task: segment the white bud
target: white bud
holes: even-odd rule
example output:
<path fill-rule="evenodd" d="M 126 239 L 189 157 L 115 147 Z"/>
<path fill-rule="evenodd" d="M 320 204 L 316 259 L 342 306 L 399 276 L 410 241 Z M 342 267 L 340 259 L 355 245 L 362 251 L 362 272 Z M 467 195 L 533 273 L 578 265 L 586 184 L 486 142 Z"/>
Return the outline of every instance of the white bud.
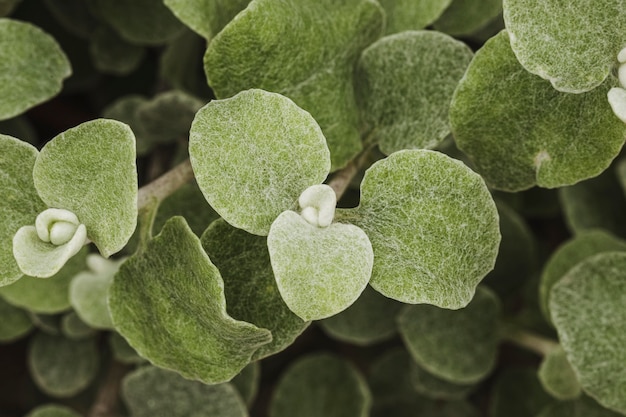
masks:
<path fill-rule="evenodd" d="M 335 192 L 330 186 L 323 184 L 308 187 L 300 196 L 298 201 L 302 209 L 301 216 L 308 222 L 313 225 L 320 227 L 326 227 L 330 226 L 334 218 L 335 210 L 337 201 Z"/>

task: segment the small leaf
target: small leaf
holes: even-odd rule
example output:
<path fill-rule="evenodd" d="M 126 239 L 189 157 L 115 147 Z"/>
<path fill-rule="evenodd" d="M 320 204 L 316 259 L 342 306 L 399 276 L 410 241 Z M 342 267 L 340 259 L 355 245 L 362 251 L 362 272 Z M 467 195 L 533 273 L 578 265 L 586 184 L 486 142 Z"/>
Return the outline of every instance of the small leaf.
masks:
<path fill-rule="evenodd" d="M 489 374 L 495 364 L 499 335 L 498 320 L 500 312 L 500 304 L 498 298 L 489 290 L 484 287 L 479 287 L 473 300 L 465 308 L 458 310 L 450 310 L 428 305 L 406 306 L 398 318 L 399 331 L 410 353 L 419 366 L 438 377 L 459 384 L 469 384 L 479 381 Z"/>
<path fill-rule="evenodd" d="M 259 390 L 261 367 L 259 361 L 255 361 L 246 366 L 239 374 L 232 379 L 231 383 L 239 392 L 248 407 L 250 407 L 254 401 Z"/>
<path fill-rule="evenodd" d="M 502 9 L 502 0 L 453 0 L 450 5 L 433 25 L 435 29 L 449 34 L 455 36 L 469 35 L 474 33 L 485 27 L 501 13 Z"/>
<path fill-rule="evenodd" d="M 72 409 L 64 406 L 52 404 L 47 404 L 38 407 L 32 410 L 26 417 L 80 417 L 82 416 Z"/>
<path fill-rule="evenodd" d="M 410 371 L 412 359 L 407 350 L 401 347 L 396 347 L 386 351 L 371 364 L 368 382 L 374 397 L 374 405 L 393 404 L 410 397 L 419 397 L 416 392 L 412 383 Z"/>
<path fill-rule="evenodd" d="M 371 166 L 365 174 L 361 187 L 361 203 L 356 209 L 338 211 L 338 219 L 348 221 L 362 228 L 370 239 L 374 252 L 374 264 L 370 285 L 385 296 L 407 303 L 426 303 L 453 309 L 463 308 L 472 298 L 477 284 L 494 266 L 500 239 L 497 209 L 482 179 L 459 161 L 437 152 L 425 150 L 406 150 L 395 153 Z"/>
<path fill-rule="evenodd" d="M 546 407 L 542 411 L 537 417 L 620 417 L 624 414 L 614 412 L 603 407 L 589 397 L 583 396 L 581 398 L 571 401 L 559 402 Z"/>
<path fill-rule="evenodd" d="M 10 304 L 0 297 L 0 317 L 3 317 L 0 321 L 0 344 L 14 341 L 27 334 L 33 328 L 33 324 L 27 313 L 25 311 Z"/>
<path fill-rule="evenodd" d="M 271 341 L 271 332 L 248 323 L 234 320 L 227 314 L 221 276 L 204 251 L 199 240 L 181 217 L 174 217 L 167 222 L 158 236 L 149 241 L 145 250 L 129 258 L 120 268 L 109 293 L 109 307 L 115 327 L 138 353 L 160 367 L 172 369 L 187 378 L 213 384 L 229 380 L 248 364 L 253 353 L 261 346 Z"/>
<path fill-rule="evenodd" d="M 8 119 L 18 115 L 35 106 L 53 97 L 61 91 L 63 80 L 71 75 L 70 62 L 57 43 L 52 37 L 37 27 L 27 23 L 0 17 L 0 60 L 2 67 L 0 74 L 0 120 Z"/>
<path fill-rule="evenodd" d="M 231 384 L 226 383 L 208 386 L 196 381 L 190 381 L 173 372 L 150 366 L 138 369 L 126 376 L 122 383 L 122 396 L 130 411 L 132 417 L 167 417 L 190 416 L 215 417 L 247 417 L 248 415 L 244 402 Z"/>
<path fill-rule="evenodd" d="M 190 28 L 205 38 L 209 41 L 222 30 L 225 25 L 229 22 L 242 10 L 247 6 L 250 0 L 164 0 L 165 5 L 184 23 Z"/>
<path fill-rule="evenodd" d="M 600 174 L 618 154 L 626 136 L 626 125 L 615 117 L 607 101 L 606 93 L 615 82 L 612 78 L 598 88 L 586 94 L 569 94 L 558 92 L 546 81 L 526 71 L 518 62 L 510 47 L 508 34 L 503 31 L 485 44 L 476 54 L 454 95 L 450 111 L 450 119 L 454 136 L 459 148 L 468 155 L 488 184 L 497 189 L 509 191 L 519 191 L 535 186 L 553 188 L 569 185 Z"/>
<path fill-rule="evenodd" d="M 621 348 L 626 342 L 626 311 L 623 307 L 626 303 L 626 252 L 606 252 L 587 259 L 572 269 L 552 287 L 549 308 L 563 348 L 585 392 L 594 398 L 604 407 L 626 414 L 626 375 L 623 371 L 626 360 L 626 351 Z"/>
<path fill-rule="evenodd" d="M 210 224 L 219 219 L 219 215 L 208 205 L 201 191 L 196 184 L 192 182 L 184 185 L 167 198 L 160 202 L 154 221 L 153 229 L 157 234 L 168 219 L 176 215 L 184 217 L 190 227 L 197 236 L 201 236 Z M 223 269 L 216 264 L 221 272 Z M 211 257 L 214 262 L 216 261 Z"/>
<path fill-rule="evenodd" d="M 73 311 L 64 315 L 61 321 L 61 326 L 62 334 L 66 337 L 73 340 L 79 340 L 88 338 L 93 336 L 96 334 L 96 330 L 90 327 L 80 319 L 78 315 Z"/>
<path fill-rule="evenodd" d="M 90 53 L 96 69 L 102 72 L 119 76 L 127 75 L 137 69 L 146 54 L 146 49 L 128 42 L 121 38 L 115 31 L 104 25 L 100 25 L 94 32 L 91 38 Z"/>
<path fill-rule="evenodd" d="M 168 43 L 160 56 L 159 63 L 159 75 L 164 82 L 179 90 L 202 97 L 211 97 L 211 92 L 206 80 L 205 73 L 196 71 L 198 67 L 202 67 L 203 58 L 202 54 L 206 49 L 206 40 L 190 30 L 184 30 L 180 35 Z"/>
<path fill-rule="evenodd" d="M 367 417 L 371 401 L 371 395 L 364 379 L 350 363 L 336 356 L 326 353 L 319 353 L 303 357 L 291 365 L 283 375 L 277 385 L 270 407 L 269 416 L 274 417 L 290 417 L 294 416 L 305 417 Z"/>
<path fill-rule="evenodd" d="M 415 363 L 415 361 L 411 361 L 410 372 L 412 385 L 417 392 L 429 398 L 435 399 L 454 400 L 459 400 L 468 396 L 471 391 L 476 387 L 472 384 L 457 384 L 440 378 L 430 373 Z"/>
<path fill-rule="evenodd" d="M 364 50 L 359 61 L 357 77 L 358 95 L 364 118 L 375 130 L 381 151 L 387 155 L 402 149 L 433 148 L 450 133 L 448 112 L 454 91 L 472 58 L 472 51 L 464 44 L 444 34 L 432 31 L 408 31 L 382 38 Z"/>
<path fill-rule="evenodd" d="M 91 1 L 78 0 L 44 0 L 43 2 L 50 13 L 63 28 L 75 36 L 85 39 L 89 39 L 92 35 L 95 29 L 100 23 L 98 19 L 93 14 L 91 8 Z"/>
<path fill-rule="evenodd" d="M 86 226 L 88 238 L 95 243 L 103 256 L 107 257 L 123 248 L 131 236 L 136 226 L 137 210 L 137 175 L 135 161 L 135 141 L 133 133 L 127 125 L 113 120 L 100 119 L 86 122 L 59 135 L 46 144 L 39 154 L 34 167 L 33 176 L 36 188 L 42 200 L 50 207 L 66 209 L 76 214 L 80 222 Z"/>
<path fill-rule="evenodd" d="M 450 4 L 452 0 L 380 0 L 379 2 L 386 12 L 387 19 L 386 34 L 396 33 L 408 30 L 415 30 L 422 29 L 434 22 L 444 11 Z"/>
<path fill-rule="evenodd" d="M 278 94 L 257 90 L 250 90 L 241 93 L 230 99 L 212 101 L 198 112 L 191 127 L 189 149 L 191 161 L 197 182 L 210 205 L 229 223 L 256 235 L 267 235 L 271 224 L 281 212 L 295 207 L 298 196 L 309 186 L 321 183 L 327 177 L 330 167 L 329 152 L 320 128 L 310 114 L 299 108 L 289 99 Z"/>
<path fill-rule="evenodd" d="M 111 332 L 109 339 L 109 345 L 111 349 L 113 355 L 115 359 L 121 363 L 134 365 L 135 364 L 141 364 L 147 361 L 137 353 L 119 333 L 115 332 Z"/>
<path fill-rule="evenodd" d="M 561 401 L 574 399 L 581 395 L 581 387 L 576 375 L 567 359 L 564 351 L 560 348 L 550 352 L 543 360 L 539 368 L 538 376 L 545 390 L 552 396 Z"/>

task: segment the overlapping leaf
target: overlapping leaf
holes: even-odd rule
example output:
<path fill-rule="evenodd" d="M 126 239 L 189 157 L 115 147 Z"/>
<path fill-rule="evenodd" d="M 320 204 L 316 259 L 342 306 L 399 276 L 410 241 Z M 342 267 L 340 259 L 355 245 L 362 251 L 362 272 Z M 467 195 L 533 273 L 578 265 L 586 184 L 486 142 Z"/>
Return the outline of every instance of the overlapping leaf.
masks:
<path fill-rule="evenodd" d="M 0 299 L 0 316 L 2 319 L 0 322 L 0 343 L 10 342 L 23 336 L 29 332 L 33 327 L 32 321 L 25 311 L 8 303 L 1 298 Z"/>
<path fill-rule="evenodd" d="M 165 5 L 183 22 L 190 28 L 208 40 L 210 40 L 221 31 L 223 27 L 248 5 L 249 0 L 164 0 Z"/>
<path fill-rule="evenodd" d="M 542 411 L 537 417 L 618 417 L 623 416 L 623 414 L 614 412 L 601 406 L 592 399 L 586 396 L 582 396 L 581 398 L 571 401 L 559 402 L 546 407 Z"/>
<path fill-rule="evenodd" d="M 543 360 L 540 366 L 538 374 L 540 380 L 545 390 L 554 397 L 562 401 L 574 399 L 580 396 L 581 392 L 581 387 L 576 375 L 567 359 L 564 350 L 560 348 L 550 352 Z"/>
<path fill-rule="evenodd" d="M 410 30 L 417 30 L 422 29 L 435 21 L 444 11 L 450 4 L 452 0 L 380 0 L 379 2 L 385 10 L 387 18 L 386 27 L 386 33 L 390 34 Z"/>
<path fill-rule="evenodd" d="M 547 405 L 554 401 L 543 389 L 537 377 L 536 369 L 514 368 L 503 370 L 494 383 L 491 395 L 490 415 L 494 417 L 522 417 L 535 416 Z"/>
<path fill-rule="evenodd" d="M 59 405 L 51 404 L 47 404 L 38 407 L 30 412 L 26 417 L 80 417 L 80 414 L 68 407 Z"/>
<path fill-rule="evenodd" d="M 498 16 L 502 10 L 502 0 L 453 0 L 450 5 L 433 25 L 435 29 L 456 36 L 469 35 L 483 28 Z"/>

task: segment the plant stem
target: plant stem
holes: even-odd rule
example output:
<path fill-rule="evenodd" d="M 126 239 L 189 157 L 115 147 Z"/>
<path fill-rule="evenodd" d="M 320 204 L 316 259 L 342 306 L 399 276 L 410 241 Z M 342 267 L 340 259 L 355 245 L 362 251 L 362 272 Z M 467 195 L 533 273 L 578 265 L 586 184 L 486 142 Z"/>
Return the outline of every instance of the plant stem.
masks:
<path fill-rule="evenodd" d="M 120 390 L 121 381 L 130 368 L 116 361 L 112 361 L 105 380 L 99 389 L 94 403 L 87 415 L 89 417 L 116 417 L 120 415 L 117 411 L 119 389 Z"/>
<path fill-rule="evenodd" d="M 351 181 L 368 160 L 369 153 L 373 146 L 369 146 L 353 159 L 342 169 L 336 172 L 328 184 L 335 192 L 337 196 L 337 201 L 341 198 L 349 186 Z"/>
<path fill-rule="evenodd" d="M 189 159 L 188 159 L 155 180 L 140 188 L 138 194 L 138 209 L 143 208 L 152 198 L 156 198 L 159 201 L 163 200 L 189 181 L 194 177 L 193 171 Z"/>
<path fill-rule="evenodd" d="M 516 345 L 534 352 L 542 356 L 547 356 L 550 352 L 559 347 L 559 343 L 555 341 L 531 332 L 511 325 L 506 327 L 503 335 L 504 339 Z"/>

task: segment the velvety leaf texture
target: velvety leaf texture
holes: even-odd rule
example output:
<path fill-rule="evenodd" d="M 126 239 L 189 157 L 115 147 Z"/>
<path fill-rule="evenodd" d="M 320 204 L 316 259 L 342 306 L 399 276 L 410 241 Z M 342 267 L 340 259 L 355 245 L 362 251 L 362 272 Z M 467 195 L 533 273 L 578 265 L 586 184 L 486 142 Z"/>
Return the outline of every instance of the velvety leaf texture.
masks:
<path fill-rule="evenodd" d="M 387 155 L 402 149 L 433 148 L 450 133 L 448 118 L 448 111 L 453 93 L 471 60 L 472 52 L 466 45 L 442 33 L 431 31 L 408 31 L 382 38 L 364 50 L 358 64 L 357 87 L 357 96 L 365 119 L 374 129 L 381 151 Z"/>
<path fill-rule="evenodd" d="M 594 398 L 603 406 L 622 413 L 626 413 L 626 376 L 623 371 L 626 360 L 626 351 L 622 348 L 626 341 L 626 311 L 623 307 L 626 303 L 626 252 L 608 252 L 591 257 L 570 270 L 560 281 L 553 286 L 550 298 L 550 311 L 562 345 L 573 368 L 585 392 Z"/>
<path fill-rule="evenodd" d="M 74 213 L 82 224 L 86 225 L 88 238 L 95 243 L 103 256 L 107 257 L 123 248 L 131 236 L 136 226 L 137 210 L 137 174 L 135 162 L 135 141 L 133 133 L 127 125 L 113 120 L 100 119 L 86 122 L 59 135 L 46 144 L 39 154 L 34 167 L 33 176 L 36 188 L 42 200 L 50 207 L 66 209 Z"/>
<path fill-rule="evenodd" d="M 248 323 L 234 320 L 226 312 L 223 282 L 219 272 L 203 250 L 200 241 L 189 228 L 183 218 L 175 217 L 166 223 L 160 234 L 148 242 L 146 249 L 130 258 L 122 265 L 110 289 L 109 306 L 115 327 L 141 355 L 160 367 L 174 370 L 187 378 L 213 384 L 230 380 L 249 362 L 252 355 L 259 347 L 271 341 L 271 332 Z"/>
<path fill-rule="evenodd" d="M 14 340 L 18 339 L 28 333 L 33 327 L 32 321 L 25 311 L 8 303 L 0 297 L 0 316 L 2 319 L 0 322 L 0 343 L 12 342 Z"/>
<path fill-rule="evenodd" d="M 581 395 L 581 387 L 574 371 L 569 363 L 563 350 L 560 348 L 551 352 L 545 357 L 540 366 L 538 374 L 540 380 L 545 390 L 552 396 L 561 401 L 574 399 Z"/>
<path fill-rule="evenodd" d="M 520 191 L 536 185 L 551 188 L 569 185 L 600 174 L 619 153 L 626 135 L 626 126 L 614 116 L 606 97 L 607 92 L 616 82 L 611 77 L 603 85 L 586 94 L 569 94 L 558 92 L 546 81 L 526 71 L 518 62 L 510 47 L 508 34 L 503 31 L 485 44 L 477 53 L 455 93 L 450 110 L 450 119 L 454 136 L 459 148 L 470 157 L 477 170 L 493 188 L 509 191 Z"/>
<path fill-rule="evenodd" d="M 555 88 L 563 92 L 578 93 L 591 90 L 601 84 L 609 74 L 616 61 L 617 55 L 626 43 L 626 3 L 622 0 L 610 0 L 592 4 L 585 0 L 575 0 L 564 3 L 559 0 L 503 0 L 505 24 L 511 36 L 511 45 L 518 59 L 527 70 L 550 81 Z"/>
<path fill-rule="evenodd" d="M 436 20 L 450 4 L 452 0 L 380 0 L 379 2 L 385 10 L 387 18 L 386 27 L 386 33 L 390 34 L 410 30 L 415 30 L 422 29 Z"/>
<path fill-rule="evenodd" d="M 221 272 L 224 283 L 224 289 L 228 313 L 234 318 L 252 323 L 259 327 L 272 331 L 272 341 L 260 347 L 251 358 L 256 360 L 278 352 L 290 345 L 310 324 L 291 312 L 281 297 L 275 280 L 268 251 L 266 238 L 253 235 L 229 225 L 223 220 L 216 220 L 202 235 L 202 244 L 212 261 Z"/>
<path fill-rule="evenodd" d="M 450 5 L 433 25 L 435 29 L 455 36 L 469 35 L 481 29 L 498 16 L 502 10 L 502 0 L 453 0 Z"/>
<path fill-rule="evenodd" d="M 32 24 L 4 18 L 0 18 L 0 64 L 0 120 L 8 119 L 21 113 L 51 98 L 61 91 L 63 80 L 71 75 L 71 67 L 68 59 L 57 43 L 51 36 Z"/>
<path fill-rule="evenodd" d="M 358 113 L 353 90 L 353 68 L 361 51 L 380 36 L 383 28 L 383 12 L 378 3 L 372 0 L 322 0 L 305 2 L 290 0 L 253 0 L 248 7 L 223 29 L 209 45 L 204 62 L 208 81 L 218 98 L 229 97 L 243 90 L 257 88 L 280 93 L 290 98 L 301 107 L 310 112 L 320 125 L 328 141 L 333 169 L 341 168 L 361 150 L 360 136 L 357 129 Z"/>
<path fill-rule="evenodd" d="M 257 90 L 250 90 L 241 93 L 232 98 L 210 102 L 198 112 L 191 127 L 189 149 L 191 162 L 197 182 L 210 205 L 230 224 L 257 235 L 267 235 L 271 225 L 281 212 L 294 207 L 299 196 L 309 186 L 321 183 L 327 177 L 330 167 L 329 151 L 320 128 L 310 114 L 299 108 L 289 99 L 278 94 Z"/>
<path fill-rule="evenodd" d="M 26 417 L 80 417 L 80 414 L 68 407 L 59 405 L 51 404 L 40 406 L 32 410 Z"/>
<path fill-rule="evenodd" d="M 338 217 L 361 227 L 369 237 L 374 251 L 374 264 L 370 285 L 385 296 L 407 303 L 427 303 L 446 308 L 457 309 L 466 306 L 473 297 L 476 286 L 494 265 L 500 240 L 497 209 L 482 179 L 462 163 L 438 152 L 425 150 L 405 150 L 393 154 L 368 169 L 361 185 L 361 203 L 356 209 L 338 211 Z"/>
<path fill-rule="evenodd" d="M 184 23 L 190 28 L 208 40 L 210 40 L 223 29 L 224 26 L 229 22 L 242 10 L 247 6 L 250 0 L 164 0 L 165 5 Z"/>

